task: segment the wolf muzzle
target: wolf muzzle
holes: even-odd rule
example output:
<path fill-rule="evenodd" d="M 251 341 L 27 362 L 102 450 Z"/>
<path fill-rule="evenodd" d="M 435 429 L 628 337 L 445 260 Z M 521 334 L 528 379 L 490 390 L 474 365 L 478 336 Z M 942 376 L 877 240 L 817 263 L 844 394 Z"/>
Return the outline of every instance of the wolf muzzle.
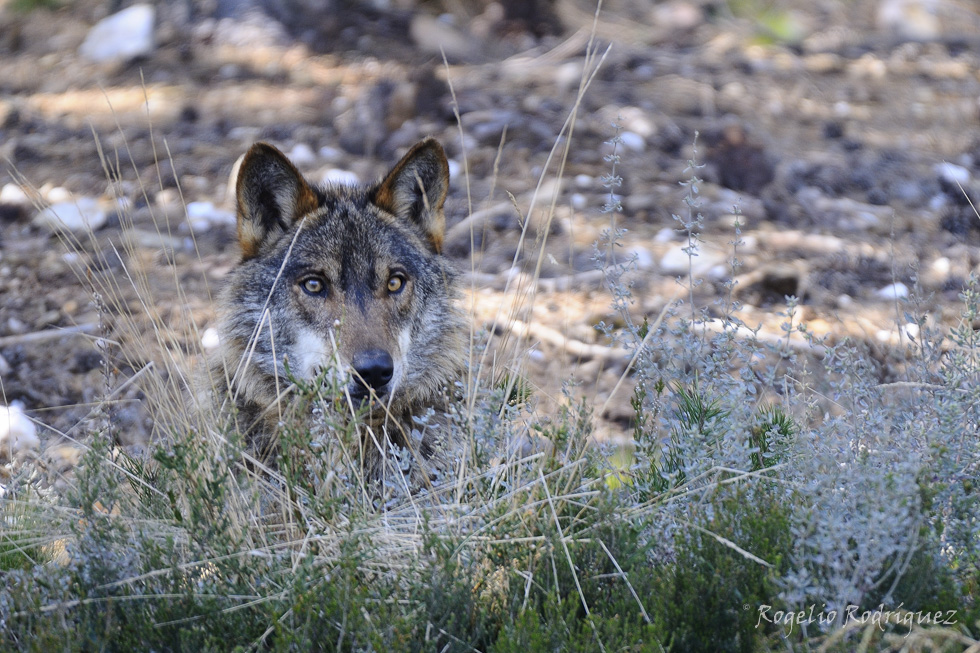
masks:
<path fill-rule="evenodd" d="M 394 372 L 394 361 L 388 352 L 382 349 L 371 349 L 356 353 L 352 362 L 355 384 L 353 389 L 358 396 L 366 397 L 372 390 L 379 396 L 384 394 L 387 385 L 392 379 Z"/>

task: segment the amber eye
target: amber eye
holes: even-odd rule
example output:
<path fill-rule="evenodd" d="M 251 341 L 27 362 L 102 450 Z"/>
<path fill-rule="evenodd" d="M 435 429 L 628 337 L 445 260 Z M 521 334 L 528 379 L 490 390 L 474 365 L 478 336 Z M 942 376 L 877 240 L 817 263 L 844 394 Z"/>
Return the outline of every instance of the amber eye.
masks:
<path fill-rule="evenodd" d="M 307 277 L 299 282 L 299 284 L 304 292 L 310 295 L 319 296 L 325 294 L 326 290 L 326 284 L 324 280 L 318 277 Z"/>
<path fill-rule="evenodd" d="M 395 273 L 390 276 L 386 286 L 389 293 L 394 294 L 401 292 L 404 286 L 405 278 L 401 273 Z"/>

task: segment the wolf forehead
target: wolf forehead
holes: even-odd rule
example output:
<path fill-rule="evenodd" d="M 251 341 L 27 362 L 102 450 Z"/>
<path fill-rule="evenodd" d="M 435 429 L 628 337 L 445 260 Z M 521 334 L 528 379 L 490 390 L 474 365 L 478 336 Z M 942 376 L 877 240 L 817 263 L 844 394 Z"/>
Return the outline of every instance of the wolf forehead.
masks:
<path fill-rule="evenodd" d="M 318 259 L 341 262 L 346 265 L 376 261 L 380 264 L 402 261 L 408 266 L 428 254 L 428 248 L 419 230 L 398 221 L 390 214 L 373 204 L 365 189 L 356 187 L 338 188 L 316 188 L 317 207 L 285 233 L 283 239 L 292 248 L 291 257 L 295 261 L 313 263 Z"/>

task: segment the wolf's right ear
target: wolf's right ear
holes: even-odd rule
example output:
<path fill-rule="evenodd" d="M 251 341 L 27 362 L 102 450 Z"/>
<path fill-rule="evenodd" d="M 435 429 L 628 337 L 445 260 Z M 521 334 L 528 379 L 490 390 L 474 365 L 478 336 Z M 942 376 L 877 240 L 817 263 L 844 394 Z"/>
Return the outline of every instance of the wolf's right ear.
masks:
<path fill-rule="evenodd" d="M 440 252 L 445 230 L 444 204 L 447 196 L 450 178 L 448 162 L 444 151 L 439 142 L 430 137 L 415 144 L 379 184 L 369 192 L 370 200 L 376 205 L 419 229 L 435 252 Z"/>
<path fill-rule="evenodd" d="M 238 237 L 244 261 L 257 256 L 270 237 L 287 229 L 297 220 L 318 207 L 317 196 L 298 170 L 280 150 L 266 143 L 257 143 L 251 147 L 240 161 L 236 184 Z"/>

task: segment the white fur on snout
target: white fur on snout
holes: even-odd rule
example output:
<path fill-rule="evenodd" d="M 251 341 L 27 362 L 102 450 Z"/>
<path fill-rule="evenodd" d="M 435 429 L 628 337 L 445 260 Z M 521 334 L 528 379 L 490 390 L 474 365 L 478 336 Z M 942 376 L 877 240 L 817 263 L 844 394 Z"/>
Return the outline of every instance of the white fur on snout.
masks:
<path fill-rule="evenodd" d="M 411 329 L 407 327 L 398 334 L 398 346 L 399 350 L 393 358 L 394 366 L 392 379 L 389 383 L 389 391 L 393 393 L 399 386 L 403 380 L 404 372 L 407 368 L 407 360 L 412 341 Z"/>
<path fill-rule="evenodd" d="M 339 382 L 343 380 L 344 371 L 339 362 L 333 342 L 332 333 L 321 334 L 309 329 L 302 329 L 298 333 L 292 354 L 290 359 L 295 361 L 292 371 L 299 378 L 306 380 L 312 380 L 324 369 L 330 369 L 332 379 Z"/>

